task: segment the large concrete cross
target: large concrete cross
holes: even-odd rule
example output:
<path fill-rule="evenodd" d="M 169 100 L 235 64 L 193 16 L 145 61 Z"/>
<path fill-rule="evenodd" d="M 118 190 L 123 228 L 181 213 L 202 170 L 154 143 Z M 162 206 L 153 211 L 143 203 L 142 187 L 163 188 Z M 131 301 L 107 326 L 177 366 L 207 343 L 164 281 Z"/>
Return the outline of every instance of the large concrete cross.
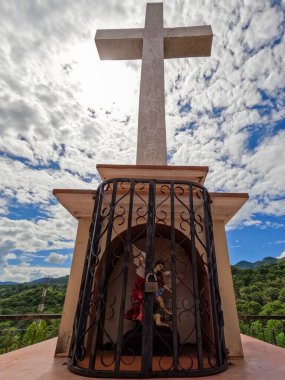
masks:
<path fill-rule="evenodd" d="M 211 52 L 212 38 L 211 26 L 202 26 L 171 28 L 163 28 L 163 3 L 148 3 L 146 8 L 145 29 L 129 29 L 97 30 L 95 37 L 95 41 L 100 58 L 104 60 L 125 60 L 142 59 L 138 125 L 137 154 L 137 164 L 163 165 L 167 164 L 166 130 L 165 125 L 165 103 L 164 80 L 164 59 L 184 57 L 195 57 L 210 56 Z"/>

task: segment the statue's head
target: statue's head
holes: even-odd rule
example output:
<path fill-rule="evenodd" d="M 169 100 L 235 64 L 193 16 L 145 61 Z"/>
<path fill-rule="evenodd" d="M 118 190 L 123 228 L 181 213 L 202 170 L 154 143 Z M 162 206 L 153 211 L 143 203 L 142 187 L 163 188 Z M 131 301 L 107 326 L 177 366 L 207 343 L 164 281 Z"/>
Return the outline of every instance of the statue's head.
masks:
<path fill-rule="evenodd" d="M 154 269 L 155 271 L 162 272 L 164 270 L 165 266 L 164 262 L 161 260 L 159 260 L 155 262 Z"/>

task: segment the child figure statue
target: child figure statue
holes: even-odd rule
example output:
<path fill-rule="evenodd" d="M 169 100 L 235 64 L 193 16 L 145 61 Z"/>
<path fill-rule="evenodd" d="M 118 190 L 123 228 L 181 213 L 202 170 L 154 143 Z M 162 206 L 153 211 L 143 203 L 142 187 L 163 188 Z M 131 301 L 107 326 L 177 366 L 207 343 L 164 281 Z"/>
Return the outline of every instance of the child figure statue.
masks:
<path fill-rule="evenodd" d="M 163 299 L 162 296 L 165 290 L 170 291 L 168 292 L 172 293 L 172 291 L 165 283 L 163 277 L 163 272 L 165 265 L 163 261 L 162 260 L 158 260 L 155 264 L 153 272 L 154 272 L 157 278 L 158 285 L 158 289 L 155 293 L 154 291 L 155 300 L 158 304 L 160 308 L 164 313 L 168 315 L 172 315 L 173 314 L 169 311 L 168 311 L 166 307 Z M 161 313 L 157 309 L 159 308 L 155 308 L 155 312 L 154 314 L 155 318 L 155 322 L 157 326 L 162 326 L 169 327 L 169 325 L 168 324 L 161 321 Z"/>

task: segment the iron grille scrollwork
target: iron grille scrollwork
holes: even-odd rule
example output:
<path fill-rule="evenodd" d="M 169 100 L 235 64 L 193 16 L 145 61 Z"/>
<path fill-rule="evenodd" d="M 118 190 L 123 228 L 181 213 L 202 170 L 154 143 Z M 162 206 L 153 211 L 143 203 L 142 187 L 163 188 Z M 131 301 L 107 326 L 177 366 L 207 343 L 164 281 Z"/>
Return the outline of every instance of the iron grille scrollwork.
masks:
<path fill-rule="evenodd" d="M 228 364 L 223 331 L 223 317 L 219 292 L 209 194 L 202 185 L 187 181 L 164 181 L 140 179 L 116 178 L 102 183 L 98 188 L 90 229 L 88 245 L 78 305 L 75 319 L 68 366 L 71 371 L 91 377 L 113 377 L 126 378 L 203 376 L 218 373 L 226 369 Z M 158 282 L 157 291 L 151 292 L 144 292 L 146 274 L 154 273 L 157 269 Z"/>

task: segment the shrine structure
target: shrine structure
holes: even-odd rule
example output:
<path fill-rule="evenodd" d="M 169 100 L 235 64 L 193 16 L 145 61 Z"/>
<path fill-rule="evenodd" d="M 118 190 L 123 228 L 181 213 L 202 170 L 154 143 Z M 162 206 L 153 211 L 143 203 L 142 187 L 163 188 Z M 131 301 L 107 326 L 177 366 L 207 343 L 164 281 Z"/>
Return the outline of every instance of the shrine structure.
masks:
<path fill-rule="evenodd" d="M 94 39 L 101 59 L 142 59 L 138 128 L 137 165 L 96 165 L 102 181 L 97 190 L 53 190 L 58 201 L 79 221 L 73 259 L 56 349 L 56 355 L 69 355 L 68 367 L 72 372 L 93 377 L 183 377 L 202 376 L 219 373 L 228 367 L 228 357 L 242 357 L 242 348 L 227 246 L 225 227 L 227 223 L 238 211 L 249 197 L 247 193 L 209 193 L 203 185 L 209 169 L 204 166 L 168 166 L 165 125 L 164 59 L 184 57 L 205 57 L 211 55 L 212 35 L 211 26 L 172 28 L 163 28 L 163 3 L 147 3 L 145 29 L 98 30 Z"/>

